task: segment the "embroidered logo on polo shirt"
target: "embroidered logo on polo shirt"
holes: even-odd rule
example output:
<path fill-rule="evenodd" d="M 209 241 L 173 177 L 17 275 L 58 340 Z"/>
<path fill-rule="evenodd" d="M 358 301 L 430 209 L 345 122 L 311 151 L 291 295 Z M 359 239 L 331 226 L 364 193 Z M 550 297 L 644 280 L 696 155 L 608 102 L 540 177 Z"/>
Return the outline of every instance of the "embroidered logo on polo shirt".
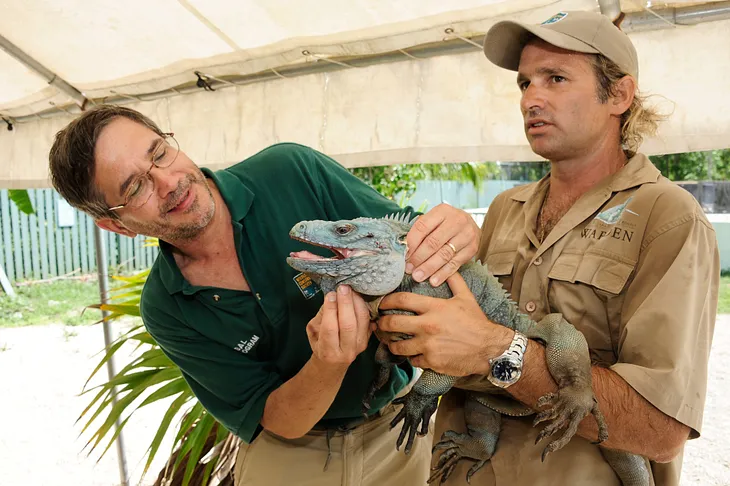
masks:
<path fill-rule="evenodd" d="M 633 228 L 637 227 L 634 223 L 620 219 L 624 212 L 639 216 L 639 214 L 627 208 L 627 206 L 632 199 L 631 196 L 627 201 L 622 204 L 612 207 L 603 211 L 596 215 L 595 219 L 607 225 L 613 226 L 611 229 L 604 226 L 594 227 L 590 224 L 581 230 L 581 238 L 588 239 L 602 240 L 605 238 L 611 238 L 630 243 L 634 234 Z"/>
<path fill-rule="evenodd" d="M 303 273 L 298 273 L 293 279 L 305 298 L 308 300 L 315 296 L 321 289 L 309 276 Z"/>
<path fill-rule="evenodd" d="M 605 223 L 610 224 L 615 224 L 620 218 L 624 211 L 639 216 L 638 214 L 626 208 L 628 204 L 632 198 L 631 196 L 626 202 L 620 205 L 605 210 L 597 215 L 596 218 Z"/>
<path fill-rule="evenodd" d="M 249 340 L 241 340 L 234 349 L 245 354 L 247 354 L 259 340 L 258 336 L 254 334 Z"/>

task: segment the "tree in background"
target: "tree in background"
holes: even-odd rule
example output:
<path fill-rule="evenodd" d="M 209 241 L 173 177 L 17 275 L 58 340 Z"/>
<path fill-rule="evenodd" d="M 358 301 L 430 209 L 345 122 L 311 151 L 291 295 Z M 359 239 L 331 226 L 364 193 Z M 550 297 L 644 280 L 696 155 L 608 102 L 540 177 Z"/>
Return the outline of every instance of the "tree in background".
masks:
<path fill-rule="evenodd" d="M 700 152 L 694 152 L 671 154 L 650 157 L 655 166 L 661 171 L 664 176 L 673 181 L 730 181 L 730 149 Z"/>
<path fill-rule="evenodd" d="M 442 164 L 407 164 L 349 169 L 351 173 L 363 180 L 383 195 L 392 200 L 398 197 L 403 200 L 408 200 L 416 190 L 416 182 L 423 180 L 448 180 L 472 183 L 478 190 L 484 180 L 497 177 L 500 173 L 500 167 L 494 162 L 468 162 L 464 163 Z"/>

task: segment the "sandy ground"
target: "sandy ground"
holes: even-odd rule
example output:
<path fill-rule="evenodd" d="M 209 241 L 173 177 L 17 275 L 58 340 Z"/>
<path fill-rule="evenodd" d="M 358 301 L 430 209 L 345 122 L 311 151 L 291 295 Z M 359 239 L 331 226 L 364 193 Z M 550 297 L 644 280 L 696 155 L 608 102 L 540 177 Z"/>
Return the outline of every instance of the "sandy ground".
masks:
<path fill-rule="evenodd" d="M 0 486 L 115 486 L 120 484 L 115 446 L 99 461 L 97 451 L 89 457 L 81 451 L 89 434 L 78 439 L 81 428 L 75 421 L 90 399 L 88 395 L 78 396 L 85 381 L 99 360 L 97 354 L 103 346 L 103 335 L 101 326 L 74 328 L 59 326 L 0 329 L 0 458 Z M 681 486 L 699 485 L 710 486 L 730 485 L 730 446 L 721 433 L 730 429 L 730 381 L 722 366 L 730 364 L 730 315 L 722 315 L 718 319 L 711 358 L 703 437 L 687 444 Z M 163 448 L 144 481 L 140 482 L 144 453 L 154 434 L 168 402 L 142 410 L 125 428 L 124 437 L 127 462 L 132 485 L 150 485 L 163 465 L 170 441 L 163 442 Z M 124 326 L 114 325 L 117 335 Z M 100 378 L 106 378 L 106 371 L 102 370 Z"/>
<path fill-rule="evenodd" d="M 109 486 L 121 484 L 115 444 L 98 460 L 106 442 L 89 456 L 83 449 L 90 436 L 88 431 L 79 437 L 85 419 L 75 424 L 78 417 L 93 397 L 93 392 L 79 396 L 88 377 L 101 359 L 100 350 L 104 348 L 103 328 L 99 325 L 84 327 L 66 327 L 61 324 L 12 329 L 0 329 L 0 392 L 4 398 L 0 402 L 0 486 Z M 152 484 L 168 456 L 172 440 L 164 442 L 156 459 L 143 482 L 139 482 L 144 463 L 143 457 L 171 400 L 142 408 L 124 428 L 123 436 L 130 486 Z M 107 380 L 105 366 L 95 377 L 92 384 Z M 128 329 L 128 325 L 113 324 L 114 336 Z M 118 359 L 115 363 L 117 371 L 131 359 Z M 131 347 L 117 353 L 130 358 Z M 95 430 L 102 423 L 98 421 L 89 430 Z"/>

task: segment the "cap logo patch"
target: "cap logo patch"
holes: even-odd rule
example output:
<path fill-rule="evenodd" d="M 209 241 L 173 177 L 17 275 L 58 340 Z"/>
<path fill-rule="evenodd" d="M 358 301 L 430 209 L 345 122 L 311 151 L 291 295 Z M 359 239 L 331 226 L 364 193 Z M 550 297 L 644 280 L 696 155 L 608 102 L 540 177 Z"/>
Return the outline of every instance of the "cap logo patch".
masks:
<path fill-rule="evenodd" d="M 548 19 L 541 23 L 541 25 L 547 25 L 556 23 L 565 18 L 568 14 L 564 12 L 559 12 Z"/>

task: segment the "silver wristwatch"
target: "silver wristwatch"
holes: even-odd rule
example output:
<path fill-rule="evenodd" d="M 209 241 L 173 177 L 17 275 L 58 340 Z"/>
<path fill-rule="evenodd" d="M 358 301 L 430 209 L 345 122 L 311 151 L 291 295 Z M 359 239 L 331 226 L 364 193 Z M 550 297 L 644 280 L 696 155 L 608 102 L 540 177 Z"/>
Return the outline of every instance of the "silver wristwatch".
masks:
<path fill-rule="evenodd" d="M 528 338 L 523 334 L 516 330 L 513 339 L 508 349 L 501 355 L 489 360 L 490 366 L 490 372 L 487 378 L 491 383 L 500 388 L 506 388 L 517 382 L 521 378 L 524 356 L 528 342 Z"/>

